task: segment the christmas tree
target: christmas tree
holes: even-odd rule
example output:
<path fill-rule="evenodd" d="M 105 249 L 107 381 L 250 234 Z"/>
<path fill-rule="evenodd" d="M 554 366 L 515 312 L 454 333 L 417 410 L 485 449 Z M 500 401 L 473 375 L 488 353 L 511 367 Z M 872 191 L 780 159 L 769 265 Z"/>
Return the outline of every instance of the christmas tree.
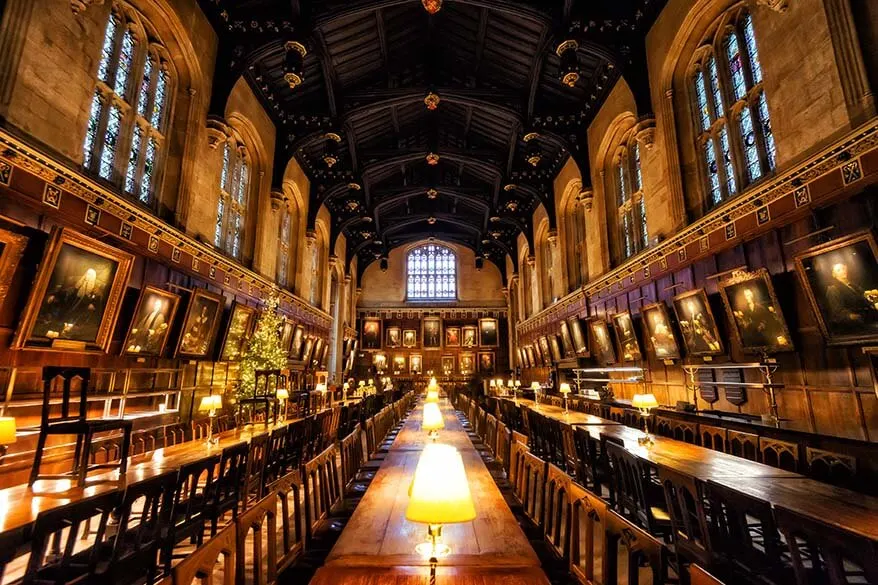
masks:
<path fill-rule="evenodd" d="M 276 295 L 272 294 L 266 301 L 265 307 L 259 317 L 254 334 L 248 342 L 240 363 L 240 382 L 238 393 L 239 398 L 253 397 L 255 392 L 255 371 L 260 370 L 282 369 L 286 367 L 288 357 L 286 349 L 282 347 L 279 334 L 283 319 L 276 311 L 278 303 Z"/>

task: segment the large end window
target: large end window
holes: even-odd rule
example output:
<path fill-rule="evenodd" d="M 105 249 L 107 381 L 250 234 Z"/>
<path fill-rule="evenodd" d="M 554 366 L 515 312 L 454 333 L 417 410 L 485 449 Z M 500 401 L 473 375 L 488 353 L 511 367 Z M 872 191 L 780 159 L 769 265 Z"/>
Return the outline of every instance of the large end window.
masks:
<path fill-rule="evenodd" d="M 456 274 L 457 258 L 452 250 L 443 246 L 428 244 L 414 249 L 407 255 L 407 300 L 456 300 Z"/>

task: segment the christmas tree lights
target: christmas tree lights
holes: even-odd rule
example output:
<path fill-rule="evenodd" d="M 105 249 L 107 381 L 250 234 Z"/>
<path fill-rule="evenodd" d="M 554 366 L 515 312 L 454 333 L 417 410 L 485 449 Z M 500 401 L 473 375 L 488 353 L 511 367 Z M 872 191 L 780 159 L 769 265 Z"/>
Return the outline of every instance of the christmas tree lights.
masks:
<path fill-rule="evenodd" d="M 240 382 L 238 392 L 238 398 L 247 398 L 255 396 L 255 371 L 260 370 L 273 370 L 286 368 L 288 357 L 287 350 L 283 348 L 278 332 L 281 328 L 283 319 L 277 312 L 278 298 L 273 294 L 266 299 L 265 306 L 258 319 L 255 332 L 247 344 L 240 363 Z"/>

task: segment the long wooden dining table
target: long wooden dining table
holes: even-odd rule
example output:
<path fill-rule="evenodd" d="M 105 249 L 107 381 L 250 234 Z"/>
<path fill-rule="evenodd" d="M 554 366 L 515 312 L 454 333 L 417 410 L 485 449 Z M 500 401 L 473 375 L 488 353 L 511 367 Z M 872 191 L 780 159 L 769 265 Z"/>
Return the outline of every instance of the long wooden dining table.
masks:
<path fill-rule="evenodd" d="M 431 569 L 429 559 L 415 553 L 415 546 L 427 539 L 427 526 L 407 521 L 405 514 L 409 499 L 408 492 L 421 452 L 429 440 L 421 427 L 422 408 L 419 404 L 404 423 L 372 481 L 324 563 L 312 579 L 311 585 L 389 585 L 429 583 Z M 442 541 L 451 546 L 450 554 L 439 558 L 434 571 L 439 583 L 525 585 L 549 585 L 537 556 L 517 522 L 490 473 L 447 400 L 442 398 L 441 406 L 446 429 L 439 431 L 438 442 L 454 445 L 461 453 L 477 516 L 474 521 L 443 526 Z"/>

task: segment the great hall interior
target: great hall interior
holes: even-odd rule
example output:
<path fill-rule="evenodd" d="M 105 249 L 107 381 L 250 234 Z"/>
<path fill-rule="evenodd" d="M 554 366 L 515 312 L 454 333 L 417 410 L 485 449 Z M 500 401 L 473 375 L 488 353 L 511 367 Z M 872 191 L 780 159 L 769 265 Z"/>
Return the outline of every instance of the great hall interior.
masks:
<path fill-rule="evenodd" d="M 878 0 L 0 0 L 0 585 L 275 585 L 878 585 Z"/>

